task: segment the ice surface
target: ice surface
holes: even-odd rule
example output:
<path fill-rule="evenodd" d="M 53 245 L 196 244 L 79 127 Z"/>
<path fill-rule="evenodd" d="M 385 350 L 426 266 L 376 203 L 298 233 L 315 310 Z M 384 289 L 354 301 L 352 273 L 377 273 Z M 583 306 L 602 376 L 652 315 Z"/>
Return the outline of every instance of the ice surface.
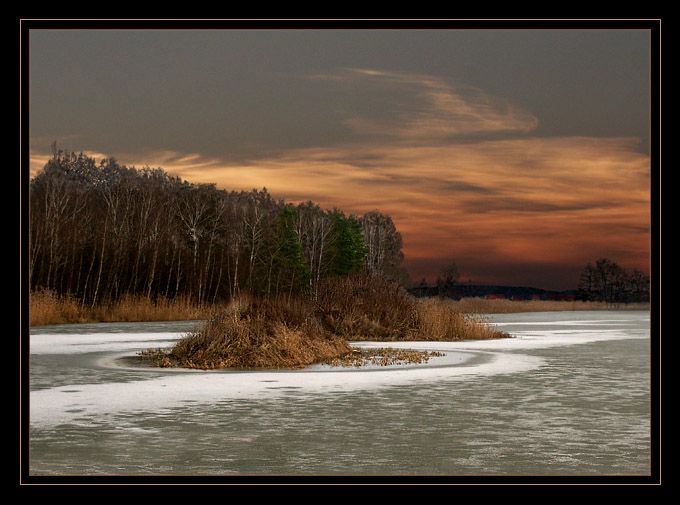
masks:
<path fill-rule="evenodd" d="M 578 320 L 550 321 L 549 329 L 512 331 L 513 325 L 529 326 L 546 323 L 527 321 L 493 323 L 511 333 L 515 338 L 479 341 L 441 342 L 360 342 L 353 346 L 406 348 L 444 352 L 446 356 L 431 358 L 426 365 L 405 365 L 388 367 L 334 368 L 315 366 L 302 370 L 248 371 L 212 371 L 152 368 L 148 370 L 148 378 L 139 379 L 140 368 L 136 368 L 136 379 L 126 378 L 118 357 L 134 355 L 139 349 L 165 347 L 182 335 L 175 332 L 143 333 L 40 334 L 30 336 L 30 354 L 77 354 L 103 352 L 104 356 L 98 362 L 103 367 L 120 367 L 119 379 L 106 383 L 68 385 L 32 391 L 30 395 L 30 420 L 32 427 L 79 422 L 94 422 L 99 416 L 123 412 L 154 411 L 181 406 L 186 401 L 211 403 L 238 398 L 255 398 L 285 394 L 293 389 L 298 394 L 343 392 L 447 380 L 463 380 L 497 374 L 513 374 L 537 368 L 544 364 L 543 358 L 522 352 L 542 348 L 580 344 L 604 340 L 648 337 L 648 332 L 627 328 L 617 328 L 618 320 L 592 320 L 585 318 Z"/>
<path fill-rule="evenodd" d="M 152 333 L 101 333 L 79 334 L 31 334 L 30 339 L 30 354 L 65 354 L 99 352 L 115 352 L 128 349 L 153 348 L 160 348 L 168 346 L 180 337 L 177 332 L 156 332 Z"/>

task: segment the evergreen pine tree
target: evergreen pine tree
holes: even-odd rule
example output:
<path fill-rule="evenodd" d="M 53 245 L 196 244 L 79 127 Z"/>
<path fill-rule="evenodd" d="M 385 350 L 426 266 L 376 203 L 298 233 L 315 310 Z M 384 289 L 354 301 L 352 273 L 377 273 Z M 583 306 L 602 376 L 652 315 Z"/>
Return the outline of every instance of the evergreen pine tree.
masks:
<path fill-rule="evenodd" d="M 355 219 L 351 217 L 347 218 L 341 213 L 336 212 L 333 217 L 333 224 L 330 234 L 331 239 L 330 256 L 331 260 L 329 270 L 332 275 L 343 276 L 351 274 L 363 272 L 365 268 L 365 258 L 368 251 L 365 245 L 361 224 Z"/>
<path fill-rule="evenodd" d="M 290 205 L 285 205 L 282 209 L 277 218 L 275 224 L 274 242 L 276 251 L 274 255 L 274 263 L 278 266 L 280 275 L 284 275 L 290 279 L 290 287 L 292 291 L 304 293 L 308 292 L 310 287 L 311 272 L 307 264 L 301 244 L 296 230 L 297 214 L 296 210 Z"/>

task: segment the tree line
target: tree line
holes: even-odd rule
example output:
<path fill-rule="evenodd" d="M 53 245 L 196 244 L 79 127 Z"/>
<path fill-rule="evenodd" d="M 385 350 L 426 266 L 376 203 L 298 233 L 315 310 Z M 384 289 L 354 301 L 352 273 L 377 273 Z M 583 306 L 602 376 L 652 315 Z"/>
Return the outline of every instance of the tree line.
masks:
<path fill-rule="evenodd" d="M 602 258 L 593 263 L 588 263 L 582 272 L 578 284 L 579 297 L 584 300 L 597 301 L 609 303 L 623 303 L 649 301 L 650 278 L 636 268 L 630 272 L 621 267 L 616 263 L 606 258 Z"/>
<path fill-rule="evenodd" d="M 53 156 L 29 183 L 28 275 L 31 290 L 45 289 L 74 296 L 85 304 L 116 300 L 127 294 L 169 298 L 186 297 L 197 303 L 209 303 L 233 298 L 244 292 L 262 296 L 299 293 L 314 294 L 320 282 L 330 276 L 340 276 L 360 272 L 381 276 L 403 284 L 409 279 L 403 266 L 402 239 L 390 217 L 377 211 L 371 211 L 362 216 L 347 215 L 338 209 L 323 209 L 310 201 L 296 205 L 274 199 L 266 190 L 238 191 L 219 190 L 214 184 L 192 184 L 159 168 L 121 166 L 113 157 L 98 161 L 81 153 L 65 152 L 53 146 Z"/>

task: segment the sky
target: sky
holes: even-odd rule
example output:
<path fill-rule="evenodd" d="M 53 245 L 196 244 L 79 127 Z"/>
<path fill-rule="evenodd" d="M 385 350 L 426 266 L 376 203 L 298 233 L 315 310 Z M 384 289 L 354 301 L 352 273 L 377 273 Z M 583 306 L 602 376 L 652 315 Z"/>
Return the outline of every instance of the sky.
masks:
<path fill-rule="evenodd" d="M 30 173 L 35 175 L 51 155 L 51 144 L 100 159 L 111 156 L 126 166 L 159 167 L 192 183 L 213 183 L 226 190 L 266 189 L 273 197 L 294 203 L 308 201 L 358 215 L 376 209 L 391 216 L 403 239 L 404 264 L 414 282 L 434 281 L 440 269 L 455 261 L 464 282 L 573 290 L 585 265 L 606 256 L 628 270 L 637 268 L 649 274 L 653 210 L 651 157 L 659 147 L 650 134 L 650 108 L 656 92 L 650 74 L 655 45 L 648 27 L 609 29 L 517 29 L 510 24 L 499 30 L 419 24 L 399 30 L 349 24 L 340 29 L 287 27 L 284 23 L 271 30 L 246 27 L 163 29 L 33 29 L 29 35 L 29 127 Z"/>

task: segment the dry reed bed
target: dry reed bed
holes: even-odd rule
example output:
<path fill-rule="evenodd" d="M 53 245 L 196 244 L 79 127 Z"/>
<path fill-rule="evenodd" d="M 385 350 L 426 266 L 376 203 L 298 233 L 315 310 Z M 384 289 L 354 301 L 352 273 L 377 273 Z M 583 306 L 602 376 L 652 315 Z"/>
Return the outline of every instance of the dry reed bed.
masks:
<path fill-rule="evenodd" d="M 196 320 L 207 319 L 216 310 L 216 306 L 199 306 L 184 298 L 170 300 L 163 298 L 152 300 L 146 297 L 126 295 L 116 302 L 104 302 L 93 307 L 67 295 L 59 296 L 48 290 L 32 292 L 29 299 L 29 326 L 39 326 L 57 324 L 101 322 L 171 321 L 176 320 Z M 440 300 L 450 305 L 454 312 L 466 314 L 481 314 L 558 311 L 615 310 L 649 310 L 649 303 L 637 303 L 613 305 L 602 302 L 574 301 L 524 301 L 472 298 L 466 298 L 459 300 Z M 422 301 L 426 304 L 431 303 L 428 299 Z"/>
<path fill-rule="evenodd" d="M 30 325 L 107 321 L 207 320 L 203 325 L 183 338 L 170 351 L 146 351 L 139 356 L 161 366 L 178 366 L 207 369 L 218 368 L 296 368 L 319 362 L 351 356 L 353 350 L 348 341 L 368 340 L 377 341 L 448 341 L 505 338 L 510 335 L 493 328 L 482 314 L 566 310 L 600 310 L 613 308 L 605 305 L 585 302 L 487 300 L 479 298 L 455 301 L 446 299 L 416 299 L 388 281 L 364 275 L 329 279 L 320 285 L 315 297 L 288 297 L 261 299 L 244 296 L 228 304 L 205 307 L 196 306 L 185 299 L 166 300 L 127 296 L 116 302 L 89 307 L 68 296 L 59 297 L 48 291 L 31 294 L 29 312 Z"/>
<path fill-rule="evenodd" d="M 263 299 L 241 297 L 215 315 L 201 327 L 186 336 L 166 353 L 151 353 L 147 356 L 160 366 L 177 366 L 206 369 L 223 368 L 297 368 L 320 362 L 348 359 L 354 351 L 347 341 L 367 340 L 378 341 L 401 341 L 485 339 L 510 337 L 507 333 L 496 330 L 479 317 L 454 312 L 451 304 L 443 300 L 418 300 L 386 281 L 366 276 L 332 279 L 322 285 L 315 299 L 286 297 Z M 424 359 L 423 353 L 417 352 L 419 359 Z M 414 355 L 404 359 L 415 360 Z"/>
<path fill-rule="evenodd" d="M 572 311 L 615 310 L 649 310 L 650 303 L 615 304 L 603 302 L 577 300 L 573 301 L 529 300 L 489 299 L 475 297 L 473 298 L 463 298 L 459 300 L 450 300 L 455 311 L 467 313 L 478 314 L 516 313 L 525 312 Z"/>
<path fill-rule="evenodd" d="M 160 298 L 153 300 L 143 296 L 136 296 L 126 295 L 116 302 L 106 302 L 100 303 L 95 306 L 86 305 L 69 295 L 58 296 L 53 292 L 45 290 L 31 293 L 29 300 L 29 326 L 39 326 L 55 324 L 83 323 L 96 322 L 126 322 L 187 320 L 206 319 L 215 307 L 202 307 L 192 303 L 186 298 L 178 298 L 171 300 Z"/>
<path fill-rule="evenodd" d="M 165 355 L 158 355 L 153 358 L 163 366 L 177 366 L 206 369 L 227 368 L 298 368 L 330 358 L 346 355 L 352 351 L 350 345 L 342 338 L 325 329 L 314 313 L 311 305 L 302 299 L 258 299 L 245 296 L 236 300 L 226 308 L 217 313 L 197 330 L 184 337 Z"/>

